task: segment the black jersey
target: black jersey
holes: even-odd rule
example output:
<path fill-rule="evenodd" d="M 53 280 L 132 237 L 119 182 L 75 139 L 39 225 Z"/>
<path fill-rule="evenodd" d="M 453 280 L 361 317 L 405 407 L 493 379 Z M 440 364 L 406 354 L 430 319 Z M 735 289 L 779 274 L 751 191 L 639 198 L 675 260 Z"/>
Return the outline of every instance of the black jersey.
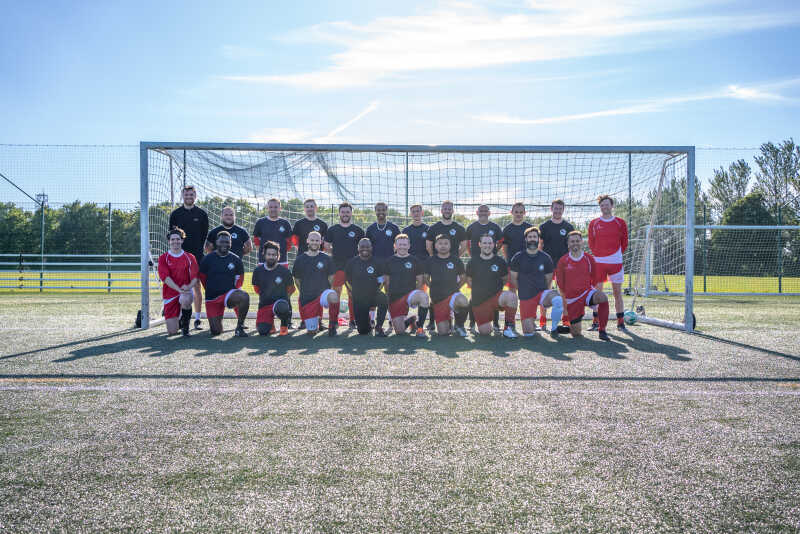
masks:
<path fill-rule="evenodd" d="M 237 287 L 239 281 L 244 274 L 244 268 L 240 258 L 236 255 L 230 252 L 223 256 L 215 252 L 204 257 L 199 266 L 200 277 L 205 279 L 205 296 L 206 300 L 213 300 L 218 297 Z"/>
<path fill-rule="evenodd" d="M 477 221 L 475 221 L 469 225 L 466 231 L 468 237 L 470 241 L 470 256 L 474 258 L 480 255 L 480 251 L 479 242 L 482 235 L 487 234 L 493 237 L 497 247 L 497 242 L 502 239 L 502 229 L 495 223 L 491 221 L 484 225 Z"/>
<path fill-rule="evenodd" d="M 335 271 L 331 258 L 323 252 L 319 252 L 317 255 L 311 256 L 305 253 L 297 256 L 293 266 L 292 273 L 295 278 L 300 280 L 300 288 L 299 301 L 302 306 L 320 297 L 323 291 L 330 288 L 329 276 L 333 275 Z"/>
<path fill-rule="evenodd" d="M 399 228 L 392 222 L 387 221 L 384 225 L 378 225 L 377 222 L 371 224 L 367 229 L 365 233 L 366 237 L 371 241 L 373 248 L 373 256 L 380 258 L 388 258 L 394 254 L 394 239 L 400 232 Z"/>
<path fill-rule="evenodd" d="M 287 253 L 292 235 L 292 227 L 288 220 L 280 218 L 273 221 L 267 217 L 262 217 L 256 221 L 253 231 L 253 236 L 254 244 L 258 247 L 266 241 L 275 241 L 280 247 L 279 263 L 287 263 Z M 259 262 L 265 262 L 259 250 Z"/>
<path fill-rule="evenodd" d="M 430 294 L 431 300 L 435 303 L 440 301 L 448 297 L 459 290 L 459 286 L 457 276 L 465 274 L 465 269 L 463 264 L 456 254 L 452 254 L 447 258 L 441 258 L 437 255 L 431 256 L 426 260 L 425 271 L 430 277 Z"/>
<path fill-rule="evenodd" d="M 561 223 L 557 224 L 549 220 L 540 225 L 541 239 L 543 241 L 542 250 L 550 256 L 554 264 L 557 264 L 561 257 L 568 252 L 567 243 L 567 234 L 575 229 L 570 223 L 562 219 Z"/>
<path fill-rule="evenodd" d="M 546 284 L 545 276 L 554 272 L 554 266 L 551 258 L 547 253 L 540 251 L 533 255 L 530 254 L 526 251 L 521 251 L 514 255 L 509 265 L 510 270 L 518 273 L 518 295 L 521 300 L 526 300 L 534 297 L 540 292 L 546 289 L 550 289 Z"/>
<path fill-rule="evenodd" d="M 414 256 L 410 254 L 406 257 L 402 258 L 394 254 L 384 262 L 384 274 L 389 276 L 388 294 L 390 302 L 398 299 L 417 288 L 416 287 L 417 276 L 424 273 L 424 266 L 422 262 Z"/>
<path fill-rule="evenodd" d="M 187 209 L 183 206 L 178 207 L 170 214 L 169 223 L 169 229 L 177 227 L 182 229 L 186 233 L 186 238 L 183 243 L 182 248 L 186 251 L 191 253 L 197 258 L 198 262 L 202 260 L 204 253 L 204 247 L 209 228 L 209 222 L 207 213 L 195 204 L 191 209 Z"/>
<path fill-rule="evenodd" d="M 298 256 L 307 251 L 307 236 L 313 231 L 320 232 L 323 242 L 325 240 L 328 227 L 326 223 L 320 219 L 317 218 L 312 221 L 306 218 L 303 218 L 295 222 L 292 232 L 298 241 Z"/>
<path fill-rule="evenodd" d="M 450 254 L 458 256 L 460 243 L 467 240 L 466 230 L 458 223 L 454 221 L 447 226 L 440 221 L 430 227 L 428 232 L 427 241 L 434 243 L 434 255 L 436 255 L 435 242 L 436 236 L 441 234 L 448 238 L 451 245 Z"/>
<path fill-rule="evenodd" d="M 413 255 L 422 260 L 426 259 L 429 255 L 427 251 L 426 244 L 429 230 L 429 226 L 423 223 L 417 226 L 410 225 L 403 229 L 401 232 L 409 236 L 410 244 L 409 254 Z"/>
<path fill-rule="evenodd" d="M 523 221 L 520 225 L 516 225 L 512 222 L 505 226 L 503 233 L 504 246 L 507 246 L 506 260 L 510 262 L 514 255 L 525 248 L 525 240 L 524 233 L 526 229 L 532 226 L 530 223 Z"/>
<path fill-rule="evenodd" d="M 243 249 L 244 245 L 250 238 L 248 232 L 243 228 L 234 224 L 232 227 L 228 228 L 222 225 L 216 227 L 209 232 L 207 239 L 212 245 L 213 249 L 216 249 L 216 239 L 220 231 L 228 231 L 231 235 L 231 244 L 230 251 L 241 258 L 243 255 Z"/>
<path fill-rule="evenodd" d="M 288 268 L 279 264 L 272 269 L 268 269 L 265 264 L 260 263 L 253 272 L 252 277 L 252 284 L 259 295 L 259 308 L 273 304 L 280 299 L 289 300 L 288 289 L 294 285 L 294 280 L 292 275 Z"/>
<path fill-rule="evenodd" d="M 476 307 L 502 290 L 504 283 L 503 278 L 508 275 L 508 266 L 505 260 L 499 256 L 495 254 L 491 259 L 484 259 L 480 255 L 471 258 L 466 267 L 466 273 L 471 279 L 472 299 L 472 305 Z"/>
<path fill-rule="evenodd" d="M 365 235 L 364 231 L 358 226 L 354 224 L 344 227 L 339 224 L 335 224 L 328 229 L 326 234 L 325 241 L 332 244 L 333 248 L 332 255 L 333 262 L 336 270 L 343 270 L 348 260 L 357 255 L 357 247 L 358 243 Z"/>
<path fill-rule="evenodd" d="M 371 299 L 378 291 L 380 283 L 377 279 L 383 275 L 383 260 L 372 255 L 369 260 L 363 260 L 359 255 L 348 260 L 344 270 L 351 289 L 354 301 L 361 301 Z"/>

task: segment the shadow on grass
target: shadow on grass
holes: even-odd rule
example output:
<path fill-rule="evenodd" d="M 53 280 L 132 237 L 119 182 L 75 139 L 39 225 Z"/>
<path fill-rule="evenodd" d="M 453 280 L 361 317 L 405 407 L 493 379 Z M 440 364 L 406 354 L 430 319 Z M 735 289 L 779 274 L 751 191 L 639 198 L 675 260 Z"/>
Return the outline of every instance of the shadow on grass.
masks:
<path fill-rule="evenodd" d="M 767 348 L 757 346 L 739 342 L 703 333 L 695 332 L 692 335 L 702 338 L 722 343 L 741 348 L 761 352 L 769 355 L 776 356 L 792 360 L 800 363 L 800 356 L 794 355 L 772 350 Z"/>
<path fill-rule="evenodd" d="M 142 330 L 135 328 L 130 328 L 121 331 L 113 332 L 89 338 L 73 341 L 63 343 L 26 351 L 0 356 L 0 360 L 8 359 L 35 354 L 68 347 L 104 340 L 116 337 L 138 333 L 142 333 Z"/>

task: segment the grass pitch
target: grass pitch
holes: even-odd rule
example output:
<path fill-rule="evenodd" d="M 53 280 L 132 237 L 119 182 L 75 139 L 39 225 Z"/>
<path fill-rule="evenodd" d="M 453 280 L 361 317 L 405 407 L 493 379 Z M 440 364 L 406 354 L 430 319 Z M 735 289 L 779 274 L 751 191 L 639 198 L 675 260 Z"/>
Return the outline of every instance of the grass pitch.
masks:
<path fill-rule="evenodd" d="M 138 305 L 136 296 L 55 294 L 0 295 L 0 529 L 16 532 L 116 530 L 289 531 L 630 531 L 796 531 L 800 525 L 800 327 L 797 298 L 697 299 L 698 327 L 705 333 L 693 336 L 640 325 L 604 344 L 589 332 L 584 340 L 436 338 L 308 337 L 300 332 L 288 338 L 209 338 L 207 329 L 189 339 L 167 338 L 161 328 L 145 332 L 129 330 Z"/>

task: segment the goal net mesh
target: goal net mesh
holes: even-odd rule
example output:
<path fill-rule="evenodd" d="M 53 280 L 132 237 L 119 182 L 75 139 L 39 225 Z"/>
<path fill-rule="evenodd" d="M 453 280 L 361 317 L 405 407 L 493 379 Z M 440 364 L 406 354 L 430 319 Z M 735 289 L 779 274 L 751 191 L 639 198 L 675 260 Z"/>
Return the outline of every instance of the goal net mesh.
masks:
<path fill-rule="evenodd" d="M 510 210 L 515 201 L 526 204 L 528 222 L 538 224 L 549 218 L 551 201 L 559 197 L 566 203 L 565 218 L 584 233 L 590 220 L 598 216 L 597 195 L 609 194 L 616 200 L 615 214 L 629 221 L 630 245 L 624 256 L 626 294 L 637 295 L 635 306 L 644 306 L 645 314 L 683 324 L 684 296 L 646 292 L 646 281 L 662 275 L 683 289 L 685 233 L 682 229 L 647 229 L 653 225 L 681 225 L 685 223 L 687 154 L 654 152 L 504 151 L 481 147 L 480 151 L 434 150 L 407 151 L 389 147 L 365 150 L 293 150 L 284 146 L 277 149 L 243 147 L 239 149 L 150 148 L 147 152 L 148 208 L 151 257 L 155 258 L 166 250 L 169 213 L 182 202 L 181 190 L 184 185 L 196 186 L 199 205 L 207 210 L 212 228 L 220 223 L 220 209 L 225 206 L 233 206 L 238 224 L 251 232 L 257 219 L 266 215 L 266 201 L 274 196 L 282 201 L 282 216 L 292 223 L 303 217 L 302 200 L 313 197 L 319 206 L 318 216 L 330 224 L 338 222 L 337 204 L 346 200 L 354 205 L 354 222 L 365 227 L 374 220 L 373 207 L 379 200 L 389 205 L 389 218 L 401 228 L 410 223 L 409 206 L 420 203 L 425 209 L 425 223 L 438 221 L 440 204 L 447 199 L 455 204 L 456 218 L 465 226 L 474 219 L 477 206 L 485 204 L 491 208 L 491 218 L 502 227 L 511 220 Z M 252 271 L 258 261 L 255 251 L 243 259 L 247 271 Z M 151 317 L 158 314 L 157 304 L 151 307 Z M 634 304 L 631 296 L 626 297 L 626 308 Z"/>

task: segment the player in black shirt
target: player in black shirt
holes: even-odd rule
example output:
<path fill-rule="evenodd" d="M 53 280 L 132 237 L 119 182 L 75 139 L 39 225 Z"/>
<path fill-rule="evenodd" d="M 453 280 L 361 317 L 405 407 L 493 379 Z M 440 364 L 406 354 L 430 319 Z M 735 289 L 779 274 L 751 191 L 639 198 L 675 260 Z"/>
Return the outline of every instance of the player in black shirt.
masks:
<path fill-rule="evenodd" d="M 229 251 L 232 237 L 225 230 L 218 234 L 215 246 L 215 251 L 207 256 L 200 262 L 199 271 L 199 277 L 206 290 L 206 311 L 212 336 L 219 335 L 223 330 L 223 318 L 225 307 L 235 309 L 238 320 L 234 335 L 238 337 L 248 337 L 243 327 L 249 308 L 249 295 L 241 289 L 244 276 L 244 267 L 239 257 Z"/>
<path fill-rule="evenodd" d="M 471 286 L 472 292 L 471 304 L 474 316 L 478 326 L 478 333 L 482 335 L 491 334 L 493 329 L 491 323 L 497 311 L 502 308 L 505 313 L 505 328 L 502 334 L 508 338 L 516 338 L 518 334 L 514 330 L 514 324 L 517 308 L 517 296 L 511 291 L 502 291 L 508 279 L 508 266 L 504 259 L 496 254 L 496 243 L 494 237 L 486 233 L 479 240 L 480 254 L 472 257 L 467 265 L 466 270 L 467 279 Z"/>
<path fill-rule="evenodd" d="M 346 202 L 339 205 L 339 215 L 340 223 L 334 225 L 329 228 L 325 237 L 325 251 L 332 255 L 335 272 L 332 285 L 338 296 L 341 296 L 341 292 L 346 280 L 344 269 L 347 262 L 358 254 L 357 249 L 359 241 L 366 235 L 359 226 L 352 224 L 352 205 Z M 349 310 L 353 310 L 353 304 L 352 295 L 348 295 L 348 304 Z M 351 313 L 350 328 L 354 328 L 355 324 Z"/>
<path fill-rule="evenodd" d="M 523 202 L 516 202 L 512 207 L 511 211 L 512 217 L 512 222 L 505 226 L 503 230 L 503 254 L 507 262 L 510 262 L 514 255 L 525 248 L 525 243 L 524 232 L 533 225 L 524 220 L 526 211 Z M 512 290 L 516 288 L 510 286 Z"/>
<path fill-rule="evenodd" d="M 228 206 L 223 208 L 220 215 L 221 225 L 216 227 L 209 232 L 205 245 L 205 252 L 208 253 L 214 251 L 217 234 L 221 231 L 227 231 L 231 236 L 232 241 L 230 251 L 231 252 L 242 258 L 251 252 L 252 246 L 248 232 L 243 228 L 235 224 L 235 212 L 233 208 Z"/>
<path fill-rule="evenodd" d="M 553 276 L 554 266 L 549 254 L 539 250 L 539 230 L 534 226 L 525 231 L 526 249 L 517 253 L 512 259 L 509 265 L 511 277 L 518 289 L 523 332 L 524 336 L 529 337 L 534 336 L 536 331 L 535 320 L 538 306 L 552 307 L 552 318 L 551 335 L 555 337 L 559 332 L 558 328 L 563 310 L 563 300 L 557 290 L 550 290 Z"/>
<path fill-rule="evenodd" d="M 464 326 L 468 312 L 469 300 L 459 291 L 466 281 L 464 266 L 459 257 L 450 254 L 450 238 L 444 235 L 437 235 L 435 241 L 436 254 L 428 258 L 425 269 L 427 277 L 433 309 L 433 314 L 439 335 L 450 335 L 450 312 L 452 311 L 455 317 L 456 331 L 461 337 L 466 337 L 467 333 Z"/>
<path fill-rule="evenodd" d="M 417 204 L 410 207 L 410 212 L 413 223 L 403 229 L 402 233 L 408 236 L 410 243 L 409 253 L 421 260 L 425 260 L 429 256 L 426 245 L 429 228 L 429 226 L 422 222 L 423 208 L 421 205 Z"/>
<path fill-rule="evenodd" d="M 406 234 L 399 234 L 395 239 L 395 254 L 386 260 L 384 264 L 384 285 L 387 291 L 392 324 L 396 334 L 401 335 L 408 327 L 416 327 L 416 337 L 426 337 L 422 327 L 428 312 L 430 302 L 427 294 L 422 290 L 424 281 L 424 263 L 414 256 L 409 254 L 410 240 Z M 410 307 L 418 307 L 419 318 L 406 317 Z"/>
<path fill-rule="evenodd" d="M 275 316 L 281 320 L 279 335 L 284 336 L 288 334 L 288 327 L 292 312 L 290 296 L 295 290 L 294 281 L 291 273 L 288 268 L 278 262 L 280 255 L 280 246 L 275 241 L 266 241 L 262 246 L 259 254 L 265 257 L 265 263 L 259 263 L 252 275 L 252 284 L 255 291 L 259 296 L 259 302 L 256 323 L 259 334 L 267 337 L 274 329 Z"/>
<path fill-rule="evenodd" d="M 308 247 L 308 237 L 311 232 L 318 232 L 324 241 L 328 226 L 324 221 L 316 217 L 317 205 L 314 199 L 306 199 L 303 204 L 306 217 L 295 222 L 292 232 L 294 243 L 298 248 L 297 252 L 298 256 L 306 251 Z"/>
<path fill-rule="evenodd" d="M 444 201 L 441 207 L 441 220 L 432 225 L 428 232 L 426 248 L 430 256 L 434 256 L 434 244 L 436 236 L 441 235 L 445 236 L 450 242 L 450 252 L 460 258 L 463 254 L 467 245 L 467 236 L 466 231 L 463 226 L 453 220 L 454 207 L 452 201 Z"/>
<path fill-rule="evenodd" d="M 362 238 L 358 244 L 358 255 L 348 260 L 345 269 L 348 293 L 352 295 L 354 308 L 353 313 L 359 335 L 368 335 L 372 329 L 370 317 L 370 308 L 377 307 L 375 329 L 375 335 L 379 337 L 387 337 L 382 327 L 386 317 L 388 305 L 386 296 L 381 290 L 383 279 L 383 260 L 372 256 L 372 242 L 366 238 Z"/>
<path fill-rule="evenodd" d="M 502 229 L 495 223 L 488 219 L 491 214 L 490 209 L 487 205 L 482 205 L 477 208 L 476 213 L 478 220 L 472 223 L 467 227 L 466 231 L 469 241 L 469 251 L 472 258 L 477 257 L 481 254 L 480 241 L 481 237 L 485 234 L 490 235 L 498 247 L 502 238 Z M 475 325 L 475 321 L 473 313 L 474 304 L 471 300 L 469 313 L 470 325 L 471 331 Z M 499 334 L 499 313 L 494 314 L 493 325 L 495 329 Z"/>
<path fill-rule="evenodd" d="M 255 224 L 252 235 L 255 245 L 260 248 L 263 242 L 272 241 L 278 244 L 280 248 L 280 255 L 278 263 L 288 268 L 287 250 L 292 246 L 292 227 L 288 220 L 280 217 L 281 211 L 281 202 L 276 198 L 272 198 L 267 201 L 268 216 L 258 219 Z M 259 256 L 258 261 L 262 264 L 266 259 Z"/>
<path fill-rule="evenodd" d="M 330 287 L 334 273 L 333 263 L 329 256 L 320 250 L 322 243 L 322 238 L 319 232 L 313 231 L 308 236 L 307 240 L 308 250 L 298 256 L 293 265 L 292 273 L 300 289 L 299 297 L 300 315 L 310 336 L 316 334 L 320 326 L 323 308 L 329 308 L 329 336 L 336 336 L 336 327 L 338 323 L 339 303 L 338 295 Z"/>
<path fill-rule="evenodd" d="M 387 220 L 388 208 L 387 203 L 380 202 L 375 205 L 376 222 L 372 223 L 366 230 L 365 235 L 372 243 L 373 255 L 381 260 L 390 257 L 394 252 L 394 242 L 395 238 L 400 232 L 399 228 L 393 223 Z"/>
<path fill-rule="evenodd" d="M 570 223 L 563 219 L 563 214 L 565 206 L 564 201 L 560 199 L 556 199 L 551 204 L 551 211 L 552 215 L 551 219 L 540 225 L 541 238 L 542 244 L 540 248 L 550 256 L 554 265 L 557 265 L 562 256 L 568 252 L 567 245 L 567 237 L 569 233 L 575 229 Z M 542 329 L 546 326 L 546 314 L 543 308 L 540 311 L 540 319 L 539 324 Z M 569 326 L 568 316 L 564 313 L 562 317 L 564 326 Z"/>
<path fill-rule="evenodd" d="M 208 214 L 195 204 L 197 194 L 193 185 L 187 185 L 182 189 L 183 205 L 171 212 L 169 220 L 169 230 L 177 227 L 183 229 L 186 235 L 183 245 L 184 250 L 194 255 L 198 262 L 201 262 L 204 255 L 204 245 L 209 228 Z M 201 287 L 196 287 L 194 304 L 195 308 L 195 317 L 194 326 L 196 330 L 201 328 L 200 316 L 203 300 Z"/>

